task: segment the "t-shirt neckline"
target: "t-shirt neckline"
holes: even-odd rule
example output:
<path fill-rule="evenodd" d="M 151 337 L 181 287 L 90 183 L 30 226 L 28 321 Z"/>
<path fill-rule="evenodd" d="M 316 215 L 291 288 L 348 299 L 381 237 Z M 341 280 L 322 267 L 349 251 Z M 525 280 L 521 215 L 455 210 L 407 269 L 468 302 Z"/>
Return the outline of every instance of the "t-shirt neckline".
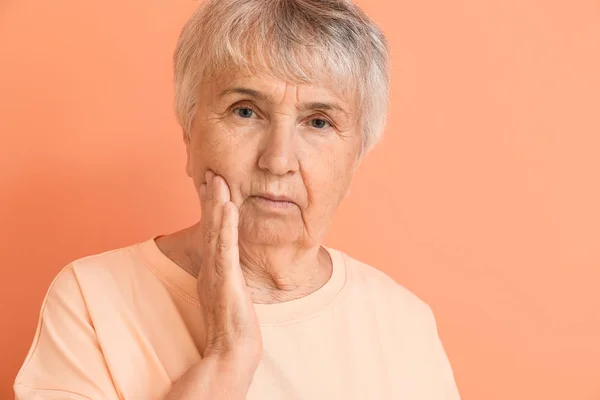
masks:
<path fill-rule="evenodd" d="M 261 326 L 287 324 L 312 317 L 326 308 L 342 295 L 346 280 L 346 265 L 342 254 L 337 250 L 322 245 L 330 256 L 332 263 L 332 274 L 326 283 L 320 288 L 306 296 L 296 299 L 279 303 L 267 304 L 253 303 Z M 160 236 L 155 236 L 145 241 L 137 244 L 137 248 L 149 266 L 162 281 L 179 295 L 195 306 L 200 305 L 196 287 L 196 279 L 164 254 L 158 247 L 154 240 Z"/>

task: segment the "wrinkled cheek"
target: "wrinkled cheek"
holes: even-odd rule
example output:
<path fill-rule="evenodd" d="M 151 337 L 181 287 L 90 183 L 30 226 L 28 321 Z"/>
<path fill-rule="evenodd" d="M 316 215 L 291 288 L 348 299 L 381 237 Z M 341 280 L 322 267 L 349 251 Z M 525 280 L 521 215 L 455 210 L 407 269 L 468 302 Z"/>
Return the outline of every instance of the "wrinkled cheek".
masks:
<path fill-rule="evenodd" d="M 318 197 L 314 199 L 319 208 L 318 213 L 318 218 L 322 219 L 326 224 L 330 222 L 344 197 L 348 187 L 348 181 L 349 181 L 347 173 L 335 173 L 335 172 L 330 175 L 330 179 L 319 191 Z"/>
<path fill-rule="evenodd" d="M 205 174 L 207 170 L 211 170 L 216 174 L 224 178 L 227 183 L 230 190 L 231 200 L 239 207 L 242 203 L 244 199 L 244 193 L 248 193 L 248 188 L 244 188 L 245 182 L 249 180 L 244 177 L 244 172 L 248 168 L 240 168 L 239 164 L 239 160 L 232 159 L 228 153 L 219 153 L 214 150 L 196 152 L 195 154 L 193 178 L 197 191 L 205 181 Z"/>
<path fill-rule="evenodd" d="M 192 165 L 192 178 L 197 189 L 205 182 L 205 173 L 207 169 L 207 159 L 199 152 L 196 149 L 190 153 L 189 156 L 191 158 L 188 162 Z"/>
<path fill-rule="evenodd" d="M 302 210 L 302 218 L 303 224 L 310 237 L 316 240 L 320 240 L 325 234 L 337 207 L 336 201 L 334 200 L 337 196 L 335 188 L 331 187 L 313 191 L 309 206 Z"/>
<path fill-rule="evenodd" d="M 239 183 L 230 183 L 229 186 L 230 188 L 231 200 L 238 208 L 242 205 L 244 200 L 244 196 L 242 190 L 242 189 Z"/>

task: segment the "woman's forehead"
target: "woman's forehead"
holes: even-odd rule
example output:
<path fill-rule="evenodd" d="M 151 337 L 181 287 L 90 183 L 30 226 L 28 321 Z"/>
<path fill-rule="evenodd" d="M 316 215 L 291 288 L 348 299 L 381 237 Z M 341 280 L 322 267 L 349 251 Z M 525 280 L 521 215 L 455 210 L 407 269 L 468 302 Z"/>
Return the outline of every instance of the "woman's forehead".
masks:
<path fill-rule="evenodd" d="M 308 81 L 296 81 L 263 73 L 255 73 L 239 70 L 221 72 L 215 79 L 211 80 L 211 96 L 221 97 L 233 94 L 245 94 L 271 101 L 279 100 L 286 90 L 294 90 L 297 94 L 299 103 L 308 101 L 335 102 L 348 112 L 356 103 L 356 89 L 325 73 Z"/>

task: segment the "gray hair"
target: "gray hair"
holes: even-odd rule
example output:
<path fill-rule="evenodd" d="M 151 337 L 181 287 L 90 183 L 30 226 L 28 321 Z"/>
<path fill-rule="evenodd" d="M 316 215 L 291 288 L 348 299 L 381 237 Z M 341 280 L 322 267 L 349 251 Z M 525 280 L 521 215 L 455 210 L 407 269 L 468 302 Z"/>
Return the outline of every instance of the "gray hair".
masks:
<path fill-rule="evenodd" d="M 175 109 L 177 117 L 185 136 L 190 134 L 197 106 L 201 82 L 205 79 L 215 78 L 225 71 L 241 70 L 251 73 L 260 73 L 297 84 L 307 84 L 325 76 L 336 89 L 356 93 L 362 139 L 361 154 L 368 151 L 379 141 L 384 129 L 388 105 L 389 71 L 389 53 L 386 39 L 383 33 L 365 13 L 349 0 L 205 0 L 188 21 L 182 30 L 174 55 L 175 93 Z"/>

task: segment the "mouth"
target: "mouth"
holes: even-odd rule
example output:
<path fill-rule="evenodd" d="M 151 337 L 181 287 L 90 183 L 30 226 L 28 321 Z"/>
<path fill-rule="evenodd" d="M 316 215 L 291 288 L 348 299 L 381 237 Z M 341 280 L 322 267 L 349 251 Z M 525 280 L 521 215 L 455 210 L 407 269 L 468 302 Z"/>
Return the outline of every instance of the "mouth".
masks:
<path fill-rule="evenodd" d="M 262 207 L 265 207 L 271 209 L 289 209 L 297 205 L 291 198 L 284 195 L 277 195 L 269 193 L 263 193 L 249 197 Z"/>
<path fill-rule="evenodd" d="M 293 203 L 292 199 L 284 195 L 279 195 L 268 193 L 261 193 L 254 196 L 252 197 L 260 197 L 271 201 L 280 202 L 288 202 Z"/>

